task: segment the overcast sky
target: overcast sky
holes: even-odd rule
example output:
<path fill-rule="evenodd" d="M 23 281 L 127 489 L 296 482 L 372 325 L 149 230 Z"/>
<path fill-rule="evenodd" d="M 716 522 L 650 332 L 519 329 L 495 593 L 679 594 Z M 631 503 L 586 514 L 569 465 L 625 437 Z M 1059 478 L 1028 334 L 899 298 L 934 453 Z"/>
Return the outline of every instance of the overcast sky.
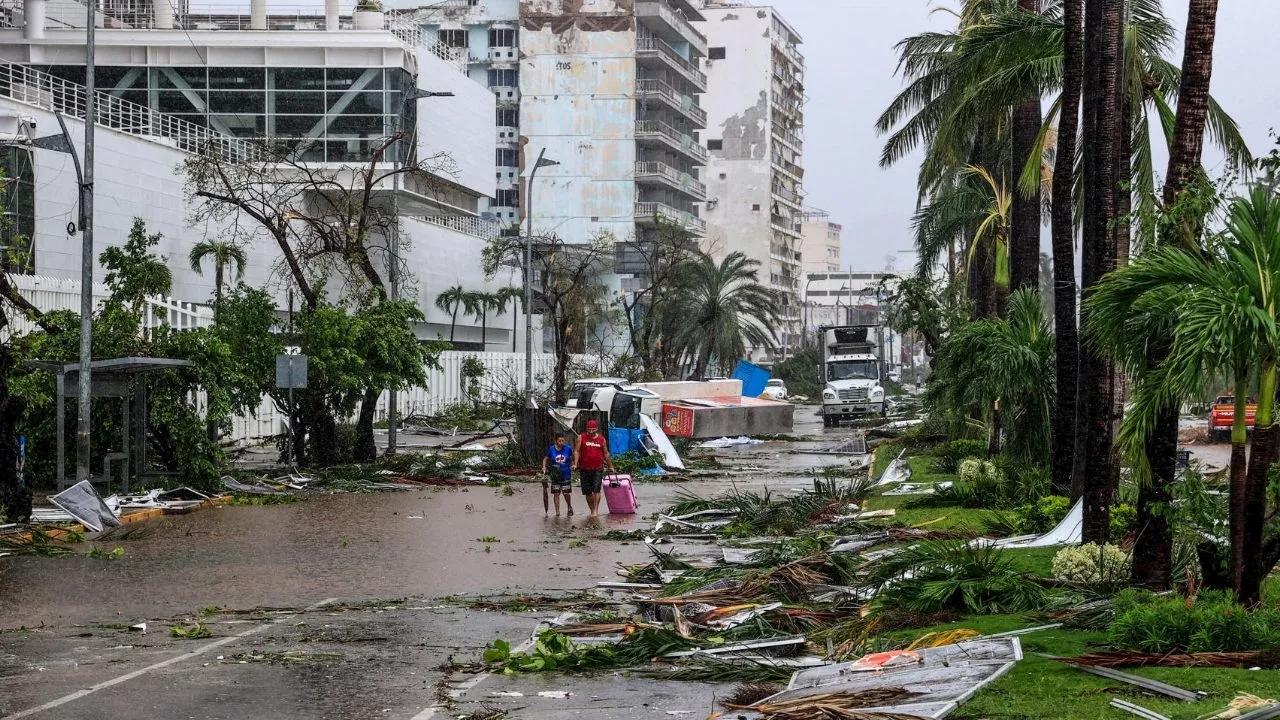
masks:
<path fill-rule="evenodd" d="M 902 86 L 901 78 L 895 76 L 896 56 L 893 45 L 903 37 L 932 29 L 944 29 L 955 20 L 944 13 L 930 13 L 931 6 L 957 7 L 956 0 L 806 0 L 773 0 L 771 4 L 802 34 L 806 66 L 805 186 L 810 204 L 831 211 L 833 221 L 843 224 L 844 263 L 866 271 L 885 268 L 886 256 L 895 255 L 898 271 L 913 266 L 915 256 L 897 253 L 912 250 L 910 219 L 916 200 L 916 159 L 908 158 L 886 171 L 877 165 L 883 140 L 876 135 L 874 121 Z M 1225 0 L 1219 8 L 1212 93 L 1238 121 L 1254 155 L 1265 154 L 1271 147 L 1269 131 L 1280 124 L 1280 83 L 1275 68 L 1276 29 L 1280 28 L 1280 0 Z M 1185 25 L 1188 0 L 1164 0 L 1165 10 L 1180 30 Z M 1182 39 L 1179 35 L 1172 60 L 1181 65 Z M 1221 159 L 1209 149 L 1205 159 L 1212 169 Z M 1162 171 L 1168 159 L 1161 155 L 1156 166 Z"/>

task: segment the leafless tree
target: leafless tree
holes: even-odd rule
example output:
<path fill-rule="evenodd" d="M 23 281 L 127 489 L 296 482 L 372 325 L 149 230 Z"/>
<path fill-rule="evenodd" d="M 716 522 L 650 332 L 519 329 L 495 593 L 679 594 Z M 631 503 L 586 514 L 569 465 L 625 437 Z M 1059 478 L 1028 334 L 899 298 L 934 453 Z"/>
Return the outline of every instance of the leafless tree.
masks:
<path fill-rule="evenodd" d="M 543 312 L 544 324 L 549 323 L 553 330 L 555 362 L 552 386 L 553 401 L 562 405 L 567 401 L 567 373 L 572 353 L 584 351 L 590 328 L 600 321 L 605 311 L 605 287 L 600 278 L 611 270 L 615 240 L 610 233 L 600 233 L 584 243 L 570 243 L 553 234 L 534 238 L 532 270 Z M 484 272 L 491 278 L 504 266 L 524 266 L 525 238 L 517 236 L 501 236 L 489 241 L 482 255 Z"/>
<path fill-rule="evenodd" d="M 675 365 L 672 358 L 674 346 L 664 332 L 670 324 L 670 309 L 684 269 L 701 255 L 698 240 L 693 234 L 674 224 L 659 219 L 657 227 L 641 236 L 618 244 L 617 273 L 633 276 L 624 280 L 617 301 L 627 329 L 632 352 L 640 361 L 644 374 L 650 379 L 666 377 Z"/>

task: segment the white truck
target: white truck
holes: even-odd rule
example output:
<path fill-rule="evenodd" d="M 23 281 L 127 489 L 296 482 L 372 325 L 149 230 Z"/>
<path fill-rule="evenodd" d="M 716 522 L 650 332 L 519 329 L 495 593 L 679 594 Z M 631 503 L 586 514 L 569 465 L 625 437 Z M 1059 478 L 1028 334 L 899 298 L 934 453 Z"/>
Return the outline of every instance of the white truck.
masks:
<path fill-rule="evenodd" d="M 884 340 L 884 330 L 880 325 L 821 327 L 824 356 L 821 371 L 825 384 L 822 396 L 822 413 L 825 427 L 837 426 L 842 420 L 885 415 L 885 392 L 883 387 L 881 354 Z"/>

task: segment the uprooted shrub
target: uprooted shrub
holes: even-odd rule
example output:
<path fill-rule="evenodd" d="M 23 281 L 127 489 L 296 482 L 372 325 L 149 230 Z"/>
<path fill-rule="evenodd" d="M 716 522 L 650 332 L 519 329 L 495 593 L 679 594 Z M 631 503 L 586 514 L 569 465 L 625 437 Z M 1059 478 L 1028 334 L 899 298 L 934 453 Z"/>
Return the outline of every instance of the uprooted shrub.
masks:
<path fill-rule="evenodd" d="M 1109 641 L 1117 649 L 1144 652 L 1213 652 L 1280 651 L 1280 610 L 1266 606 L 1251 610 L 1237 603 L 1224 591 L 1204 591 L 1195 599 L 1178 596 L 1158 596 L 1138 591 L 1125 591 L 1116 598 L 1116 616 L 1108 630 Z"/>
<path fill-rule="evenodd" d="M 973 614 L 993 614 L 1045 609 L 1055 598 L 1036 578 L 1016 570 L 1008 553 L 998 547 L 974 545 L 966 541 L 922 541 L 870 567 L 870 581 L 881 587 L 875 603 L 880 608 L 894 608 L 919 613 L 928 613 L 948 610 Z"/>

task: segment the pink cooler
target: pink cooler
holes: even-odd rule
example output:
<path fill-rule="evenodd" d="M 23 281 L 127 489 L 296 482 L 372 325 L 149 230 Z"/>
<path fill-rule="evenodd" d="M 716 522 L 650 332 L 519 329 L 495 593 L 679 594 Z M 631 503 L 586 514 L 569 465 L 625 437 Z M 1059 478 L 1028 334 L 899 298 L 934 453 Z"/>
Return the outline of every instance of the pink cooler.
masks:
<path fill-rule="evenodd" d="M 612 474 L 604 477 L 602 491 L 606 500 L 610 514 L 634 514 L 638 506 L 630 475 L 622 474 Z"/>

